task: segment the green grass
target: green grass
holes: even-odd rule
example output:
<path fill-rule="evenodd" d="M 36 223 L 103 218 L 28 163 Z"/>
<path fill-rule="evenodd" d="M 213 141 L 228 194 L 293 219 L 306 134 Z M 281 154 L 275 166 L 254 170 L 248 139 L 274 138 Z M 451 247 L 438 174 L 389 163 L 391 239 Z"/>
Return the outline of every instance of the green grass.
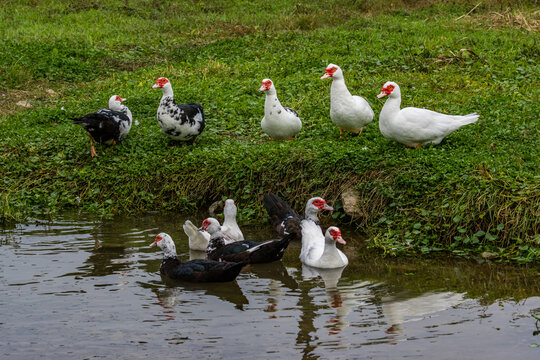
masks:
<path fill-rule="evenodd" d="M 485 1 L 465 17 L 477 1 L 395 1 L 393 7 L 384 1 L 318 1 L 301 4 L 287 0 L 268 2 L 210 0 L 196 3 L 188 1 L 91 1 L 79 6 L 70 1 L 34 1 L 6 1 L 0 10 L 0 186 L 0 217 L 5 221 L 16 221 L 30 215 L 54 214 L 70 207 L 101 214 L 196 211 L 225 196 L 238 199 L 242 221 L 259 221 L 265 215 L 260 202 L 264 192 L 276 192 L 300 209 L 311 195 L 323 195 L 340 209 L 340 193 L 351 187 L 359 192 L 364 215 L 353 222 L 370 236 L 370 245 L 389 255 L 446 250 L 462 256 L 489 250 L 500 258 L 526 262 L 540 260 L 539 128 L 539 13 L 536 2 Z M 329 81 L 319 80 L 329 62 L 342 66 L 349 90 L 366 98 L 378 116 L 384 102 L 376 98 L 383 83 L 391 79 L 401 85 L 404 106 L 416 106 L 456 115 L 479 111 L 480 120 L 453 133 L 441 145 L 412 150 L 382 137 L 376 118 L 359 137 L 338 138 L 338 131 L 329 120 Z M 207 116 L 207 128 L 194 145 L 173 145 L 161 134 L 154 116 L 162 93 L 149 88 L 160 75 L 170 78 L 178 100 L 201 102 Z M 127 104 L 141 125 L 133 127 L 124 143 L 106 151 L 98 145 L 99 159 L 90 159 L 88 136 L 68 119 L 105 107 L 112 93 L 128 98 Z M 274 80 L 281 103 L 297 110 L 303 120 L 303 129 L 294 142 L 270 142 L 260 129 L 265 96 L 256 90 L 266 76 Z M 326 222 L 350 221 L 341 209 Z M 28 110 L 14 104 L 21 99 L 34 105 Z"/>

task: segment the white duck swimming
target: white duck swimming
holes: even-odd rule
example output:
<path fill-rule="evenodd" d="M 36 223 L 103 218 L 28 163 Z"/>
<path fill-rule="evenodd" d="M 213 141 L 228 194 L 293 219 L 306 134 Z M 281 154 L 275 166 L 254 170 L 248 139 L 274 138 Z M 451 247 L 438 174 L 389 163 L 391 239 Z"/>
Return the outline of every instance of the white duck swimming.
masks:
<path fill-rule="evenodd" d="M 266 95 L 264 110 L 264 116 L 261 122 L 261 128 L 271 139 L 280 140 L 293 140 L 293 137 L 302 129 L 302 123 L 298 115 L 294 110 L 282 106 L 276 95 L 276 90 L 273 83 L 270 79 L 263 79 L 259 91 L 264 91 Z"/>
<path fill-rule="evenodd" d="M 332 77 L 330 117 L 333 123 L 340 128 L 340 137 L 342 137 L 343 129 L 355 133 L 360 134 L 366 125 L 372 121 L 374 117 L 374 113 L 368 102 L 361 96 L 352 95 L 349 91 L 345 83 L 342 69 L 338 66 L 334 64 L 330 64 L 326 67 L 324 75 L 320 79 Z"/>
<path fill-rule="evenodd" d="M 224 221 L 221 229 L 224 237 L 232 241 L 239 241 L 244 240 L 244 236 L 237 223 L 236 218 L 237 212 L 237 208 L 235 204 L 233 199 L 228 199 L 225 201 L 224 212 Z"/>
<path fill-rule="evenodd" d="M 329 227 L 324 236 L 319 226 L 314 222 L 310 220 L 302 220 L 302 246 L 300 256 L 300 260 L 307 265 L 318 268 L 337 268 L 345 266 L 349 263 L 345 254 L 336 248 L 336 242 L 345 244 L 338 227 Z"/>
<path fill-rule="evenodd" d="M 379 116 L 379 127 L 381 132 L 385 137 L 389 138 L 413 148 L 418 148 L 423 145 L 430 144 L 438 144 L 448 135 L 463 126 L 477 121 L 479 117 L 475 112 L 464 116 L 454 115 L 448 115 L 425 109 L 412 107 L 400 109 L 401 101 L 401 94 L 399 86 L 394 82 L 386 82 L 382 88 L 381 93 L 376 97 L 380 98 L 388 96 L 388 99 L 384 105 Z"/>
<path fill-rule="evenodd" d="M 210 235 L 208 232 L 201 230 L 193 224 L 190 220 L 186 220 L 183 225 L 184 232 L 188 237 L 188 242 L 190 250 L 202 251 L 206 251 L 210 239 Z"/>

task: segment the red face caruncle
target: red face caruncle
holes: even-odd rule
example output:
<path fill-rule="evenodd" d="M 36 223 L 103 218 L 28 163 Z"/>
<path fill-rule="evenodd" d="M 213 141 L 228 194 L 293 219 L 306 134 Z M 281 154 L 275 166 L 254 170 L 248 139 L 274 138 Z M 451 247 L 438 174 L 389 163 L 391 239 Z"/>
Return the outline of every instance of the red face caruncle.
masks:
<path fill-rule="evenodd" d="M 338 237 L 341 237 L 341 233 L 340 230 L 332 229 L 329 232 L 332 236 L 334 239 L 335 240 L 337 240 Z"/>
<path fill-rule="evenodd" d="M 211 225 L 211 223 L 208 219 L 204 219 L 206 220 L 203 220 L 202 225 L 202 229 L 205 230 Z"/>
<path fill-rule="evenodd" d="M 158 78 L 156 81 L 155 87 L 159 87 L 162 88 L 168 83 L 169 83 L 168 79 L 164 77 L 160 77 L 162 78 Z"/>
<path fill-rule="evenodd" d="M 318 208 L 318 209 L 322 210 L 322 209 L 326 204 L 325 200 L 321 199 L 317 199 L 313 200 L 312 204 Z"/>
<path fill-rule="evenodd" d="M 385 87 L 383 86 L 381 90 L 381 91 L 387 95 L 387 96 L 391 94 L 395 87 L 394 85 L 390 84 Z"/>
<path fill-rule="evenodd" d="M 155 243 L 157 244 L 158 242 L 162 240 L 162 236 L 158 235 L 157 235 L 155 239 Z"/>
<path fill-rule="evenodd" d="M 272 81 L 268 79 L 269 80 L 263 80 L 262 83 L 260 90 L 261 91 L 265 91 L 270 90 L 270 89 L 272 85 Z"/>
<path fill-rule="evenodd" d="M 337 70 L 337 67 L 333 66 L 334 67 L 326 68 L 325 71 L 325 75 L 329 77 L 332 77 Z"/>

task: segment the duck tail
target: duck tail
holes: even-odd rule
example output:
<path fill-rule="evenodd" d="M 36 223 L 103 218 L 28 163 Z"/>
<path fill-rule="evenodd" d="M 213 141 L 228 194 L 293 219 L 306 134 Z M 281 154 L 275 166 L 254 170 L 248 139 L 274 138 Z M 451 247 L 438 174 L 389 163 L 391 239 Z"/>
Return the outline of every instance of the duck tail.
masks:
<path fill-rule="evenodd" d="M 273 223 L 275 218 L 277 222 L 281 222 L 286 217 L 291 215 L 296 214 L 289 204 L 283 200 L 278 196 L 274 194 L 270 193 L 263 196 L 263 203 L 266 210 Z"/>
<path fill-rule="evenodd" d="M 470 124 L 475 122 L 479 119 L 479 115 L 476 113 L 472 113 L 460 117 L 460 118 L 462 125 L 465 125 Z"/>
<path fill-rule="evenodd" d="M 228 276 L 226 277 L 231 280 L 231 281 L 235 279 L 238 275 L 242 269 L 242 268 L 248 264 L 248 262 L 247 262 L 241 261 L 243 262 L 231 262 L 229 266 L 226 267 L 225 272 Z"/>

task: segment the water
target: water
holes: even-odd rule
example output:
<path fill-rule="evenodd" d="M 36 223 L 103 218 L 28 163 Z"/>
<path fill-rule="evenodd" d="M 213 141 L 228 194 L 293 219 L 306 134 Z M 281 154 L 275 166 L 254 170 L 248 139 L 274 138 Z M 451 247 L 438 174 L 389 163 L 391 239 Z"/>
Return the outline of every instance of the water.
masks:
<path fill-rule="evenodd" d="M 181 229 L 183 218 L 172 216 L 149 216 L 101 222 L 88 217 L 67 216 L 51 221 L 39 221 L 2 230 L 0 234 L 0 358 L 5 359 L 92 359 L 96 358 L 137 359 L 157 358 L 238 359 L 396 359 L 400 358 L 429 359 L 540 359 L 540 327 L 530 313 L 540 313 L 539 269 L 455 260 L 382 259 L 363 250 L 364 241 L 350 230 L 342 229 L 348 243 L 345 249 L 351 263 L 343 270 L 321 272 L 303 267 L 298 259 L 299 244 L 291 244 L 281 262 L 246 267 L 234 283 L 192 284 L 173 282 L 159 276 L 161 253 L 148 247 L 158 232 L 168 232 L 175 240 L 180 258 L 186 261 L 190 256 L 187 240 Z M 259 240 L 274 237 L 269 226 L 242 228 L 247 237 Z"/>

